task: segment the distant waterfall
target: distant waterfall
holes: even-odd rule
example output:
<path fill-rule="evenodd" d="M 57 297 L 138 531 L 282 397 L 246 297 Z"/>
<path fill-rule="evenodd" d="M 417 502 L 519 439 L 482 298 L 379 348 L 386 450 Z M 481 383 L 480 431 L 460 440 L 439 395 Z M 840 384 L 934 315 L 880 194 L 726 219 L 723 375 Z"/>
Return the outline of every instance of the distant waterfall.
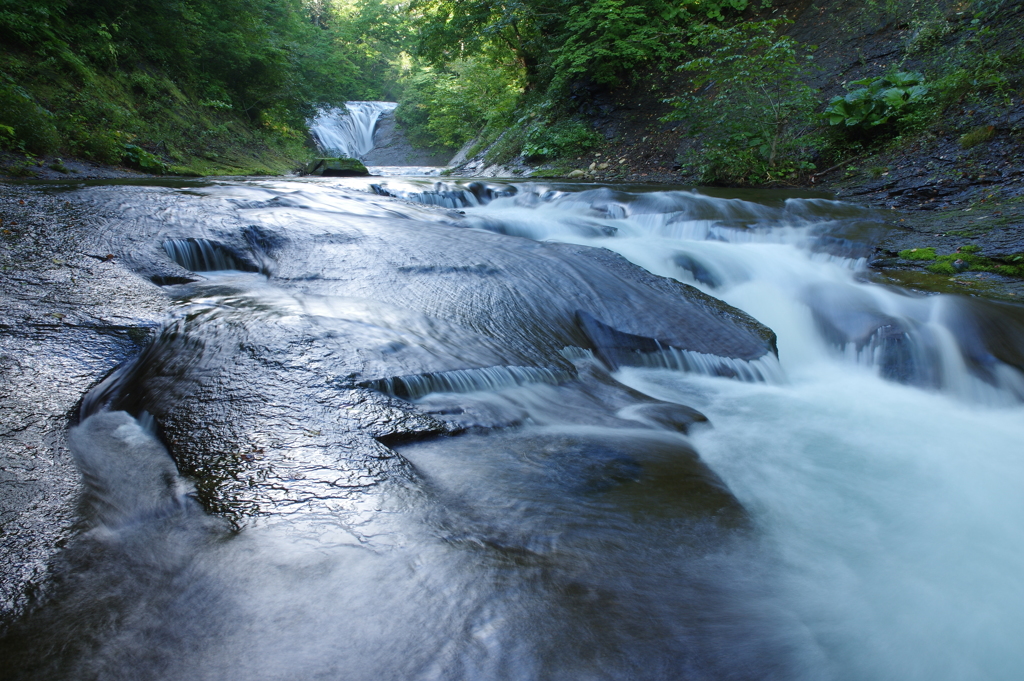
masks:
<path fill-rule="evenodd" d="M 397 102 L 363 101 L 346 102 L 346 110 L 338 109 L 322 110 L 310 123 L 310 130 L 320 151 L 329 156 L 341 156 L 361 158 L 374 148 L 374 134 L 377 123 L 382 114 L 393 111 L 397 106 Z"/>

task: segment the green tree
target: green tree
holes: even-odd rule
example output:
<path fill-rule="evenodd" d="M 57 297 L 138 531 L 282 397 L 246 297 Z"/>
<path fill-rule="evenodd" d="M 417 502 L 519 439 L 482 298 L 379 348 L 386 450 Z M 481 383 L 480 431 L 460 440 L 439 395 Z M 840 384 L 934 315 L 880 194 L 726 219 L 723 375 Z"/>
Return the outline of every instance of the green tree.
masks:
<path fill-rule="evenodd" d="M 543 89 L 553 82 L 558 89 L 574 78 L 591 79 L 600 83 L 610 84 L 630 77 L 632 71 L 680 54 L 680 41 L 687 37 L 689 28 L 708 18 L 718 19 L 747 7 L 748 0 L 413 0 L 411 6 L 420 34 L 418 54 L 436 67 L 500 46 L 510 51 L 525 71 L 528 89 Z"/>
<path fill-rule="evenodd" d="M 526 75 L 527 87 L 534 87 L 541 81 L 550 39 L 556 34 L 571 3 L 564 0 L 551 0 L 547 3 L 536 0 L 413 0 L 410 6 L 419 34 L 416 53 L 434 67 L 441 67 L 468 57 L 488 54 L 495 55 L 505 51 L 512 56 Z"/>
<path fill-rule="evenodd" d="M 651 65 L 655 60 L 675 58 L 679 55 L 681 39 L 686 37 L 676 19 L 689 16 L 684 7 L 670 2 L 631 2 L 627 0 L 595 0 L 589 3 L 574 6 L 571 10 L 565 28 L 567 36 L 565 42 L 553 50 L 555 57 L 552 65 L 556 75 L 556 84 L 561 85 L 574 78 L 586 75 L 598 83 L 616 84 L 622 76 Z"/>
<path fill-rule="evenodd" d="M 524 82 L 523 72 L 513 65 L 503 68 L 491 60 L 480 57 L 469 57 L 451 64 L 444 70 L 427 67 L 418 69 L 408 77 L 397 115 L 399 120 L 406 128 L 411 140 L 423 146 L 439 145 L 456 149 L 491 124 L 503 124 L 519 102 Z"/>
<path fill-rule="evenodd" d="M 690 44 L 701 56 L 685 61 L 678 68 L 693 75 L 690 93 L 669 99 L 675 110 L 668 118 L 689 123 L 691 134 L 702 136 L 703 147 L 700 159 L 693 164 L 703 181 L 715 183 L 754 184 L 792 179 L 813 167 L 809 160 L 818 97 L 816 91 L 801 80 L 809 67 L 809 49 L 781 32 L 785 19 L 724 25 L 706 24 L 696 30 Z"/>

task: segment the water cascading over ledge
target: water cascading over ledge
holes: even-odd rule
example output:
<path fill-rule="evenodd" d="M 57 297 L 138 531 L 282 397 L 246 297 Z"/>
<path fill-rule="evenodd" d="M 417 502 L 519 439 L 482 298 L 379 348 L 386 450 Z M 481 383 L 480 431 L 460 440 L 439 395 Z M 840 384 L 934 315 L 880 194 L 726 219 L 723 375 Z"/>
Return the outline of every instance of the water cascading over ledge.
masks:
<path fill-rule="evenodd" d="M 327 156 L 338 156 L 354 158 L 362 158 L 374 148 L 374 134 L 381 116 L 397 108 L 397 102 L 363 101 L 346 102 L 346 109 L 321 110 L 310 123 L 309 128 L 319 150 Z"/>
<path fill-rule="evenodd" d="M 193 272 L 207 272 L 233 270 L 252 272 L 258 270 L 255 266 L 246 262 L 224 246 L 208 239 L 202 238 L 177 238 L 163 241 L 163 248 L 169 257 L 184 268 Z"/>
<path fill-rule="evenodd" d="M 689 191 L 629 192 L 606 187 L 577 191 L 570 185 L 527 183 L 508 185 L 475 181 L 371 185 L 373 193 L 428 205 L 457 209 L 466 214 L 462 226 L 549 243 L 564 242 L 596 246 L 614 251 L 651 272 L 687 283 L 753 314 L 771 326 L 795 324 L 789 338 L 799 338 L 796 350 L 803 359 L 831 357 L 860 366 L 891 381 L 949 392 L 971 403 L 1014 404 L 1024 401 L 1024 362 L 1015 347 L 1024 326 L 1010 307 L 995 314 L 975 302 L 970 305 L 951 297 L 908 296 L 862 281 L 870 248 L 858 230 L 870 230 L 871 216 L 848 205 L 822 198 L 791 198 L 775 206 L 745 200 L 719 198 Z M 596 343 L 597 356 L 610 367 L 631 366 L 665 367 L 694 373 L 777 383 L 784 373 L 773 359 L 740 362 L 650 339 L 632 339 L 620 350 L 601 320 L 583 324 L 607 343 Z M 978 330 L 991 313 L 1002 321 Z"/>
<path fill-rule="evenodd" d="M 475 369 L 465 369 L 416 375 L 394 377 L 366 382 L 363 386 L 404 399 L 416 399 L 435 392 L 464 393 L 489 390 L 494 391 L 512 387 L 541 383 L 556 385 L 574 377 L 569 372 L 538 367 L 497 366 Z"/>

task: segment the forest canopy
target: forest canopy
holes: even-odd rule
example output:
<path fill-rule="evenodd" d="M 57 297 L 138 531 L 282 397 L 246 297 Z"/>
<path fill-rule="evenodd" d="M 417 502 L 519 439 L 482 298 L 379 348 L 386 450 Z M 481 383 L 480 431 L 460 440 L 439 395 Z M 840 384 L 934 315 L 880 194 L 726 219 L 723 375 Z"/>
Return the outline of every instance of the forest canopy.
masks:
<path fill-rule="evenodd" d="M 869 23 L 901 21 L 909 28 L 899 61 L 827 100 L 814 86 L 814 48 L 790 37 L 784 8 L 757 0 L 0 0 L 0 150 L 34 156 L 64 154 L 160 172 L 280 172 L 308 153 L 306 122 L 316 110 L 360 99 L 399 100 L 396 117 L 414 144 L 454 150 L 470 141 L 495 164 L 520 156 L 531 162 L 569 162 L 608 142 L 594 127 L 591 102 L 610 93 L 638 93 L 683 134 L 711 140 L 683 161 L 701 181 L 748 184 L 791 179 L 893 139 L 907 139 L 932 125 L 942 110 L 970 99 L 1009 100 L 1022 81 L 1024 50 L 1008 39 L 1020 24 L 1019 4 L 1008 0 L 969 0 L 954 7 L 944 0 L 866 0 L 853 11 Z"/>
<path fill-rule="evenodd" d="M 203 148 L 228 148 L 241 142 L 286 145 L 304 136 L 304 123 L 316 109 L 355 99 L 402 99 L 401 118 L 415 141 L 454 148 L 486 128 L 502 127 L 525 100 L 553 102 L 579 80 L 610 86 L 628 81 L 635 72 L 681 58 L 693 26 L 744 10 L 748 0 L 411 0 L 405 3 L 367 0 L 0 0 L 0 36 L 5 47 L 0 55 L 0 144 L 29 154 L 66 153 L 111 163 L 125 160 L 128 146 L 143 154 L 185 157 L 211 156 Z M 590 138 L 562 124 L 565 140 Z M 556 148 L 547 143 L 533 146 L 540 150 Z"/>
<path fill-rule="evenodd" d="M 479 135 L 483 146 L 493 143 L 511 124 L 519 127 L 494 149 L 492 160 L 502 161 L 522 150 L 535 160 L 573 154 L 598 144 L 600 138 L 581 121 L 565 114 L 575 86 L 594 86 L 605 89 L 626 86 L 655 72 L 664 73 L 687 56 L 700 26 L 736 18 L 749 7 L 747 0 L 411 0 L 408 7 L 417 38 L 412 47 L 414 77 L 410 77 L 398 115 L 417 140 L 431 139 L 453 148 Z M 459 121 L 449 114 L 452 103 L 485 102 L 485 106 L 463 105 L 464 117 Z M 465 73 L 479 74 L 467 83 Z"/>

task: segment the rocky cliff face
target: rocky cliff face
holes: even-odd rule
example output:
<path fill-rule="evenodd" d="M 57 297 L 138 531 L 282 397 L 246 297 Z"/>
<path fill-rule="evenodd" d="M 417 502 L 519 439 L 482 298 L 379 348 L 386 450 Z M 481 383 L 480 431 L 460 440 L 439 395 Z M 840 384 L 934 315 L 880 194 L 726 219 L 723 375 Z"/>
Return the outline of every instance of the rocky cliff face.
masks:
<path fill-rule="evenodd" d="M 368 166 L 446 166 L 451 157 L 447 151 L 434 151 L 413 147 L 397 124 L 393 111 L 382 114 L 374 138 L 375 147 L 363 159 Z"/>

